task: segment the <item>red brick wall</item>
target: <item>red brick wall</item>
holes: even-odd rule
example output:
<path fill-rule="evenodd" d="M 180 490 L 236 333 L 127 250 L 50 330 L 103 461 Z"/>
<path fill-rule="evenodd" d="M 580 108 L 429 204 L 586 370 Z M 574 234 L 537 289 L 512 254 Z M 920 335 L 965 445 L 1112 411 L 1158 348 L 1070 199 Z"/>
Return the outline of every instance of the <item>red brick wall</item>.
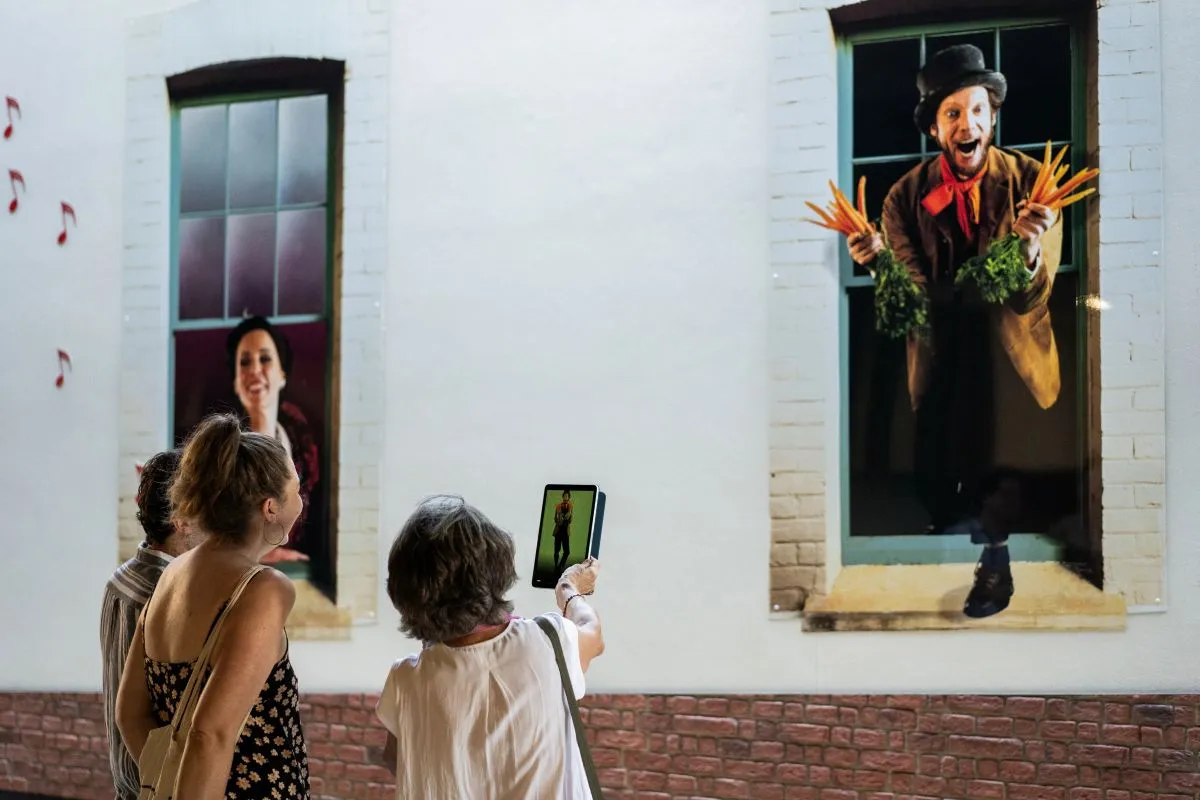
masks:
<path fill-rule="evenodd" d="M 976 696 L 759 696 L 707 697 L 619 695 L 588 698 L 585 711 L 594 755 L 609 800 L 672 800 L 676 798 L 729 798 L 753 800 L 913 800 L 951 798 L 1018 800 L 1190 800 L 1200 797 L 1200 696 L 1022 697 Z M 67 798 L 111 798 L 99 698 L 91 694 L 0 694 L 0 790 L 23 791 Z M 372 715 L 374 697 L 361 695 L 307 695 L 304 710 L 315 796 L 377 800 L 393 797 L 387 771 L 377 764 L 385 737 Z"/>

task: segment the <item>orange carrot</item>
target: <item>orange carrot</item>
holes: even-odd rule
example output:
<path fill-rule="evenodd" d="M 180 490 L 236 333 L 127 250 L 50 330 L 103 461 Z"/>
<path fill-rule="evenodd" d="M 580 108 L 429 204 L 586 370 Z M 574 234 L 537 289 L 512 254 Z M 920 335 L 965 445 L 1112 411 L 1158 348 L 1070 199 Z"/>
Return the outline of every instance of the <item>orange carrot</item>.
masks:
<path fill-rule="evenodd" d="M 855 228 L 859 227 L 859 221 L 853 208 L 849 202 L 833 181 L 829 181 L 829 185 L 834 195 L 835 204 L 844 216 Z"/>
<path fill-rule="evenodd" d="M 835 230 L 842 230 L 842 226 L 823 210 L 813 203 L 806 201 L 806 205 L 817 214 L 821 218 L 822 222 L 816 224 L 822 224 L 823 227 L 828 227 Z"/>
<path fill-rule="evenodd" d="M 1051 145 L 1051 140 L 1047 140 L 1043 159 L 1040 166 L 1035 182 L 1034 186 L 1030 194 L 1031 198 L 1035 196 L 1045 181 L 1052 152 Z"/>
<path fill-rule="evenodd" d="M 1068 146 L 1064 145 L 1055 158 L 1047 165 L 1044 164 L 1039 183 L 1035 183 L 1034 189 L 1031 193 L 1031 202 L 1039 203 L 1042 201 L 1039 198 L 1043 197 L 1051 185 L 1056 183 L 1058 175 L 1056 173 L 1060 163 L 1067 152 Z"/>
<path fill-rule="evenodd" d="M 1047 205 L 1051 204 L 1067 196 L 1077 187 L 1099 174 L 1099 171 L 1094 169 L 1084 169 L 1062 185 L 1040 199 L 1041 203 Z"/>
<path fill-rule="evenodd" d="M 820 217 L 820 221 L 810 219 L 804 220 L 811 223 L 843 234 L 848 237 L 866 233 L 875 233 L 875 227 L 868 221 L 865 199 L 865 175 L 859 179 L 857 198 L 857 209 L 832 181 L 828 182 L 833 196 L 833 201 L 824 209 L 811 202 L 805 201 L 806 205 Z"/>
<path fill-rule="evenodd" d="M 1051 202 L 1049 206 L 1053 211 L 1058 211 L 1087 196 L 1095 192 L 1095 186 L 1069 196 L 1063 199 Z"/>

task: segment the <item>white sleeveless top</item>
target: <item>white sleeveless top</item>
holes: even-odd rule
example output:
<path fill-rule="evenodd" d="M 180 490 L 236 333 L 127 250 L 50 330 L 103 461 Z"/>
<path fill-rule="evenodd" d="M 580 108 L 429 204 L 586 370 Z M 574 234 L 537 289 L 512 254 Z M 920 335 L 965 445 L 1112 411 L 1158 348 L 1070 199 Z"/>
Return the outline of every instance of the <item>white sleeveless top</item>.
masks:
<path fill-rule="evenodd" d="M 376 710 L 381 723 L 397 738 L 396 798 L 404 800 L 592 800 L 552 646 L 545 632 L 531 619 L 513 619 L 502 633 L 487 642 L 461 647 L 433 646 L 392 664 Z M 557 613 L 546 615 L 558 632 L 576 698 L 585 696 L 585 682 L 579 656 L 578 627 Z"/>

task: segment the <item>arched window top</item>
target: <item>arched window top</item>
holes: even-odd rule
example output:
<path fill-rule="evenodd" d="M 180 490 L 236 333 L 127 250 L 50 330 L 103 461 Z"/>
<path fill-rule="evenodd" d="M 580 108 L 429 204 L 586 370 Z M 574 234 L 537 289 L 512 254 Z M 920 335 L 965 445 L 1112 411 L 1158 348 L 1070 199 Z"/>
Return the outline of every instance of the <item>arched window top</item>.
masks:
<path fill-rule="evenodd" d="M 340 60 L 290 57 L 267 58 L 226 62 L 205 66 L 167 77 L 167 89 L 171 101 L 176 103 L 201 97 L 227 94 L 282 93 L 301 91 L 321 91 L 332 92 L 340 88 L 344 81 L 346 63 Z"/>

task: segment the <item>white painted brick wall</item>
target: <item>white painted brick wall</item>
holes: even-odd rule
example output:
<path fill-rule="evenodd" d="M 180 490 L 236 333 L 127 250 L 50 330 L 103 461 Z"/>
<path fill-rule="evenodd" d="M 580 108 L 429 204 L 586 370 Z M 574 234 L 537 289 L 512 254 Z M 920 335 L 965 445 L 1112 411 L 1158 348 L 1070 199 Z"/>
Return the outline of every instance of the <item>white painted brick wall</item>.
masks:
<path fill-rule="evenodd" d="M 1100 293 L 1111 306 L 1101 314 L 1101 403 L 1104 555 L 1106 585 L 1135 605 L 1161 604 L 1165 601 L 1163 555 L 1165 480 L 1164 342 L 1161 247 L 1162 175 L 1161 153 L 1162 125 L 1159 10 L 1157 0 L 1111 2 L 1098 9 L 1098 71 L 1100 180 Z M 1119 100 L 1112 112 L 1107 105 L 1110 100 Z"/>
<path fill-rule="evenodd" d="M 172 378 L 167 373 L 169 338 L 169 267 L 170 127 L 165 77 L 209 64 L 277 55 L 343 59 L 346 63 L 343 163 L 341 341 L 339 463 L 329 465 L 338 473 L 338 604 L 359 620 L 375 619 L 378 578 L 379 485 L 384 401 L 383 302 L 387 257 L 387 161 L 389 126 L 390 3 L 379 0 L 264 0 L 248 5 L 231 0 L 202 0 L 165 13 L 133 20 L 127 35 L 127 135 L 125 165 L 125 239 L 120 440 L 120 555 L 127 558 L 141 537 L 132 506 L 136 485 L 135 464 L 172 442 L 166 414 Z M 218 29 L 222 36 L 195 36 L 195 31 Z"/>
<path fill-rule="evenodd" d="M 774 289 L 771 306 L 772 407 L 771 424 L 772 603 L 786 608 L 805 593 L 824 591 L 841 565 L 825 559 L 840 536 L 838 452 L 839 367 L 836 359 L 838 326 L 837 237 L 799 220 L 809 215 L 803 201 L 827 202 L 827 181 L 837 179 L 837 94 L 834 38 L 826 9 L 850 4 L 825 0 L 773 0 L 771 20 L 772 140 L 770 228 Z M 1109 590 L 1123 594 L 1131 604 L 1154 604 L 1164 601 L 1162 564 L 1165 481 L 1164 345 L 1161 248 L 1162 168 L 1160 160 L 1162 120 L 1157 0 L 1109 0 L 1098 11 L 1098 124 L 1100 291 L 1108 306 L 1101 314 L 1101 409 L 1106 582 Z"/>

